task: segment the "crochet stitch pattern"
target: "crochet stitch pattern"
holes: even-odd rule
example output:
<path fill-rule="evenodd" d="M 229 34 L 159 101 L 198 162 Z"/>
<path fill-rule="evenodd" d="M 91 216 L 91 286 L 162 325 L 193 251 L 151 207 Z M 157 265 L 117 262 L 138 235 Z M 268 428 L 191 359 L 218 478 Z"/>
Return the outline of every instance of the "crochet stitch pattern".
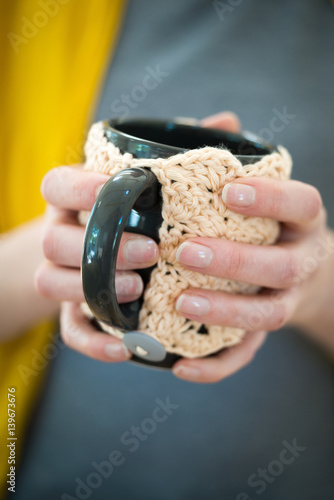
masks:
<path fill-rule="evenodd" d="M 138 330 L 156 339 L 165 347 L 166 351 L 190 358 L 207 356 L 229 346 L 239 343 L 245 333 L 244 329 L 214 325 L 204 325 L 196 321 L 189 320 L 178 314 L 175 309 L 175 301 L 181 292 L 189 288 L 198 288 L 223 291 L 238 294 L 253 294 L 259 291 L 259 287 L 252 285 L 206 275 L 188 270 L 176 261 L 176 252 L 181 243 L 195 237 L 225 238 L 234 241 L 259 245 L 271 245 L 277 240 L 279 233 L 279 223 L 269 219 L 245 216 L 230 211 L 223 202 L 221 194 L 225 184 L 237 178 L 256 176 L 264 176 L 284 181 L 290 177 L 292 165 L 291 157 L 285 148 L 278 146 L 278 152 L 266 155 L 256 163 L 244 166 L 240 162 L 232 153 L 225 149 L 208 147 L 192 150 L 163 159 L 136 159 L 130 153 L 121 154 L 119 149 L 105 138 L 103 121 L 91 126 L 85 147 L 86 162 L 85 169 L 104 173 L 112 176 L 126 168 L 144 166 L 150 168 L 160 182 L 163 202 L 162 213 L 163 222 L 160 229 L 159 260 L 151 275 L 150 281 L 144 292 L 144 301 L 140 312 Z M 103 330 L 120 338 L 125 334 L 119 330 L 100 323 Z M 89 314 L 88 305 L 83 308 Z M 86 218 L 82 214 L 81 222 Z"/>

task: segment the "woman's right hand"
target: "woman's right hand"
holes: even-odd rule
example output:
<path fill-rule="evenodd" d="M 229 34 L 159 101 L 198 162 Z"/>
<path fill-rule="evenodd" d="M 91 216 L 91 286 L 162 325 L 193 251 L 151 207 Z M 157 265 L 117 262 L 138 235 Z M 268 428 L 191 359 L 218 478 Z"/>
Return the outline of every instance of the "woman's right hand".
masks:
<path fill-rule="evenodd" d="M 85 228 L 79 225 L 77 218 L 79 211 L 91 211 L 98 192 L 110 177 L 106 175 L 82 170 L 81 166 L 77 167 L 58 167 L 48 172 L 42 182 L 42 193 L 49 206 L 48 221 L 43 238 L 43 247 L 46 260 L 38 269 L 35 276 L 36 287 L 41 295 L 61 302 L 61 334 L 64 341 L 68 346 L 88 356 L 103 361 L 123 361 L 129 359 L 131 355 L 120 340 L 96 329 L 80 310 L 80 303 L 85 301 L 82 288 L 80 268 Z M 135 300 L 142 294 L 143 284 L 139 275 L 132 270 L 149 267 L 156 263 L 158 256 L 158 245 L 150 238 L 136 234 L 124 233 L 118 254 L 116 279 L 115 283 L 118 302 L 127 302 Z"/>

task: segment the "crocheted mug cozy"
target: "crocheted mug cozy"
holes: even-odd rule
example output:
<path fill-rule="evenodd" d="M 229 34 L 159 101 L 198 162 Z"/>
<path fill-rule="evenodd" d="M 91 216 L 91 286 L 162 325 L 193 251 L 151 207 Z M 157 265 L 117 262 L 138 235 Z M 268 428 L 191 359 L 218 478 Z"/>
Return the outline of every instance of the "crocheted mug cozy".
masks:
<path fill-rule="evenodd" d="M 124 154 L 105 137 L 103 122 L 98 122 L 91 127 L 85 147 L 86 160 L 85 169 L 103 173 L 112 176 L 124 169 L 143 165 L 150 168 L 160 182 L 163 203 L 162 214 L 163 221 L 159 233 L 159 260 L 151 275 L 150 280 L 144 292 L 143 303 L 139 316 L 138 330 L 158 340 L 168 352 L 190 358 L 206 356 L 222 349 L 240 343 L 245 331 L 239 328 L 215 325 L 205 325 L 193 320 L 189 320 L 178 314 L 175 308 L 175 302 L 180 293 L 189 288 L 198 288 L 242 294 L 253 294 L 260 290 L 257 286 L 207 275 L 185 269 L 176 259 L 176 252 L 182 242 L 198 236 L 217 238 L 224 238 L 234 241 L 259 245 L 269 245 L 275 242 L 279 233 L 279 224 L 273 220 L 255 217 L 248 217 L 230 211 L 223 202 L 221 194 L 224 185 L 234 179 L 256 176 L 263 176 L 284 181 L 289 178 L 292 166 L 291 157 L 285 148 L 279 146 L 276 152 L 267 155 L 255 164 L 243 165 L 232 153 L 225 149 L 208 147 L 192 150 L 163 159 L 137 159 L 128 153 Z M 125 334 L 121 331 L 100 322 L 100 326 L 104 331 L 120 338 Z M 82 224 L 87 220 L 87 214 L 81 214 Z M 91 315 L 87 305 L 82 306 L 87 314 Z"/>

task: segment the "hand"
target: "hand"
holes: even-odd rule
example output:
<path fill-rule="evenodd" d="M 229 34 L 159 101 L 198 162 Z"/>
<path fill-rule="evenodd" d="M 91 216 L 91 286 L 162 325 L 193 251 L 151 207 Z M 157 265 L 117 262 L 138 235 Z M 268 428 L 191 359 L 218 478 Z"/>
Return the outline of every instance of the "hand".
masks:
<path fill-rule="evenodd" d="M 51 170 L 45 177 L 42 184 L 42 193 L 49 206 L 49 221 L 43 239 L 44 254 L 47 260 L 40 266 L 35 276 L 35 283 L 40 295 L 62 302 L 60 320 L 61 334 L 66 344 L 86 355 L 104 361 L 123 361 L 129 359 L 131 355 L 124 346 L 121 341 L 96 329 L 81 311 L 79 304 L 84 301 L 80 272 L 81 258 L 84 235 L 84 228 L 79 226 L 77 219 L 78 210 L 91 210 L 96 198 L 96 193 L 110 177 L 105 175 L 84 171 L 79 167 L 62 167 Z M 149 267 L 156 263 L 158 256 L 158 247 L 151 239 L 142 236 L 131 234 L 124 234 L 121 243 L 117 262 L 116 289 L 119 302 L 133 301 L 141 295 L 143 287 L 140 276 L 131 270 L 135 269 Z M 216 126 L 234 132 L 239 129 L 239 121 L 233 113 L 221 113 L 208 119 L 207 126 Z"/>
<path fill-rule="evenodd" d="M 188 290 L 178 297 L 176 307 L 180 314 L 204 324 L 216 324 L 243 328 L 247 331 L 245 339 L 237 346 L 224 350 L 211 358 L 178 361 L 172 370 L 176 375 L 186 380 L 205 383 L 218 381 L 228 376 L 248 364 L 264 341 L 266 336 L 265 332 L 278 329 L 287 323 L 296 324 L 302 322 L 301 316 L 306 314 L 304 303 L 326 257 L 325 249 L 328 232 L 326 225 L 326 217 L 319 192 L 312 186 L 296 181 L 279 181 L 263 178 L 236 179 L 224 187 L 222 196 L 229 209 L 247 216 L 254 216 L 270 218 L 281 222 L 281 233 L 279 241 L 274 246 L 259 246 L 212 238 L 196 238 L 181 244 L 178 253 L 179 261 L 187 268 L 202 273 L 257 285 L 264 288 L 259 294 L 251 296 L 234 295 L 222 292 L 197 289 Z M 313 288 L 313 297 L 317 293 Z"/>
<path fill-rule="evenodd" d="M 299 273 L 298 263 L 310 257 L 320 236 L 324 236 L 326 229 L 324 212 L 319 194 L 313 187 L 292 180 L 284 184 L 266 179 L 244 179 L 237 182 L 256 189 L 255 203 L 241 206 L 232 199 L 233 189 L 225 189 L 226 202 L 230 209 L 248 215 L 273 218 L 282 222 L 282 235 L 277 245 L 267 248 L 229 242 L 222 240 L 196 238 L 194 242 L 212 250 L 215 258 L 207 269 L 201 268 L 201 272 L 256 284 L 266 288 L 256 297 L 245 297 L 200 290 L 190 290 L 183 294 L 185 300 L 178 300 L 176 306 L 180 313 L 208 324 L 215 323 L 246 328 L 247 332 L 243 342 L 237 346 L 223 351 L 214 357 L 200 360 L 181 360 L 174 366 L 174 373 L 181 378 L 198 382 L 215 382 L 233 373 L 249 362 L 264 341 L 267 331 L 279 328 L 296 314 L 300 307 L 304 291 L 312 280 L 308 273 Z M 42 294 L 65 302 L 62 307 L 61 322 L 62 335 L 68 345 L 94 358 L 106 361 L 121 361 L 131 357 L 120 341 L 96 330 L 81 312 L 78 305 L 83 299 L 79 267 L 80 263 L 84 230 L 76 222 L 77 210 L 91 210 L 96 196 L 96 190 L 106 182 L 108 176 L 86 172 L 73 168 L 64 167 L 50 172 L 44 180 L 42 189 L 46 200 L 53 205 L 53 222 L 49 225 L 44 238 L 44 252 L 49 261 L 40 268 L 36 277 L 37 286 Z M 142 285 L 140 279 L 132 270 L 136 268 L 152 266 L 157 260 L 157 248 L 154 242 L 147 243 L 148 239 L 136 235 L 124 235 L 118 256 L 116 288 L 119 302 L 134 300 L 142 293 Z M 221 113 L 203 120 L 202 125 L 238 132 L 240 126 L 237 118 L 231 113 Z M 196 313 L 183 310 L 193 302 L 195 294 L 209 301 L 210 312 L 199 315 L 198 300 Z M 187 260 L 194 250 L 189 244 L 180 254 L 180 259 L 185 266 L 198 271 L 198 267 Z M 134 252 L 140 262 L 131 262 L 126 251 L 128 239 L 131 245 L 140 245 L 143 250 Z M 251 319 L 255 306 L 262 314 L 256 325 Z M 224 254 L 224 260 L 218 258 Z"/>
<path fill-rule="evenodd" d="M 46 260 L 39 268 L 35 276 L 36 287 L 43 296 L 62 302 L 60 321 L 63 340 L 68 346 L 100 361 L 123 361 L 129 359 L 130 354 L 120 340 L 96 329 L 81 311 L 79 304 L 85 301 L 82 288 L 80 271 L 84 232 L 84 228 L 77 223 L 78 210 L 91 210 L 95 201 L 97 191 L 110 177 L 105 175 L 84 171 L 80 168 L 68 167 L 61 167 L 52 170 L 45 176 L 42 185 L 42 194 L 50 206 L 48 214 L 48 224 L 43 237 L 43 247 Z M 122 239 L 118 256 L 116 278 L 115 282 L 118 301 L 123 302 L 135 300 L 142 294 L 143 284 L 139 275 L 131 270 L 152 266 L 156 263 L 158 255 L 158 245 L 148 237 L 125 233 Z"/>

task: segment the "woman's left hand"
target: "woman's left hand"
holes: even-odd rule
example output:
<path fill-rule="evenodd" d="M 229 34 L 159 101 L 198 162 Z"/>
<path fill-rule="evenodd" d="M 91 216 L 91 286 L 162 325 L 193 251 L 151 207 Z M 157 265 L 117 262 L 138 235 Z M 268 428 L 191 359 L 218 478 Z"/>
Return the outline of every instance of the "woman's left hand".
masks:
<path fill-rule="evenodd" d="M 221 351 L 215 356 L 202 359 L 182 359 L 174 365 L 173 372 L 182 379 L 202 383 L 216 382 L 234 373 L 249 363 L 263 343 L 268 331 L 276 330 L 288 323 L 297 323 L 304 312 L 302 305 L 317 272 L 324 259 L 324 243 L 327 237 L 326 217 L 319 192 L 312 186 L 294 180 L 280 181 L 264 178 L 245 178 L 235 180 L 225 186 L 222 195 L 224 201 L 229 209 L 244 215 L 270 218 L 281 222 L 281 232 L 279 241 L 273 246 L 260 246 L 213 238 L 197 238 L 189 240 L 181 245 L 178 252 L 179 262 L 188 269 L 210 275 L 252 284 L 263 287 L 260 293 L 255 295 L 236 295 L 223 292 L 198 289 L 188 289 L 177 298 L 176 307 L 180 314 L 204 324 L 226 325 L 245 329 L 247 333 L 241 343 L 236 346 Z"/>

